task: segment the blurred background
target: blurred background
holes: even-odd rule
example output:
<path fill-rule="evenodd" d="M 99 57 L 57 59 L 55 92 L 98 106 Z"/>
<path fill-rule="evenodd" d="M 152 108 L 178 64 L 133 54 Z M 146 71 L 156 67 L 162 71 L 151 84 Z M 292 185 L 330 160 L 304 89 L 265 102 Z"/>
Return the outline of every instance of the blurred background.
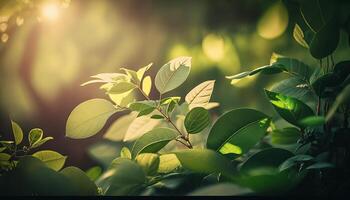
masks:
<path fill-rule="evenodd" d="M 92 98 L 108 98 L 97 85 L 79 86 L 92 75 L 104 72 L 118 72 L 119 67 L 138 68 L 154 62 L 151 72 L 153 78 L 158 69 L 169 60 L 179 56 L 192 56 L 192 70 L 188 80 L 184 84 L 169 95 L 183 96 L 195 86 L 206 80 L 215 79 L 216 83 L 212 100 L 221 103 L 220 107 L 214 109 L 212 113 L 217 116 L 230 109 L 241 107 L 252 107 L 272 115 L 272 109 L 264 97 L 263 89 L 271 86 L 272 81 L 282 78 L 283 75 L 275 76 L 262 75 L 244 79 L 234 85 L 230 85 L 230 80 L 225 79 L 225 75 L 230 75 L 268 64 L 273 52 L 300 59 L 312 66 L 318 63 L 312 59 L 307 50 L 296 43 L 292 35 L 294 24 L 282 2 L 277 0 L 180 0 L 174 1 L 152 0 L 0 0 L 0 106 L 2 121 L 5 127 L 8 117 L 20 124 L 25 132 L 35 127 L 43 128 L 45 136 L 52 136 L 56 139 L 44 145 L 43 149 L 52 149 L 69 156 L 66 164 L 78 166 L 85 169 L 96 164 L 95 155 L 109 159 L 117 153 L 116 144 L 102 140 L 102 134 L 108 126 L 96 136 L 82 140 L 74 140 L 65 137 L 65 123 L 69 114 L 79 103 Z M 340 44 L 335 60 L 348 53 Z M 6 135 L 11 134 L 8 129 L 4 128 L 0 133 Z M 157 92 L 153 90 L 152 95 L 157 96 Z M 109 123 L 119 117 L 114 116 Z M 345 46 L 348 42 L 339 42 Z M 342 40 L 347 40 L 342 33 Z"/>

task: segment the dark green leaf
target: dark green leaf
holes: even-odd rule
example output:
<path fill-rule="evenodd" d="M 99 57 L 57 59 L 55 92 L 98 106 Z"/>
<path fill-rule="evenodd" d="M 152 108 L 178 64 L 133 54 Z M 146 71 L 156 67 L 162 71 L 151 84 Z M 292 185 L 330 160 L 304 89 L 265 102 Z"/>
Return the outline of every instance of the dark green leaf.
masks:
<path fill-rule="evenodd" d="M 198 107 L 194 108 L 187 114 L 185 118 L 184 123 L 186 129 L 189 134 L 193 134 L 198 133 L 205 129 L 206 127 L 210 125 L 210 116 L 209 112 L 205 109 L 201 107 Z"/>
<path fill-rule="evenodd" d="M 322 116 L 310 116 L 305 118 L 301 120 L 300 119 L 300 124 L 304 125 L 306 128 L 306 126 L 310 127 L 314 127 L 321 126 L 325 123 L 325 118 Z"/>
<path fill-rule="evenodd" d="M 75 189 L 76 193 L 76 195 L 97 195 L 97 187 L 83 171 L 76 167 L 74 167 L 70 166 L 72 167 L 67 167 L 60 171 L 61 174 L 68 178 L 73 185 Z"/>
<path fill-rule="evenodd" d="M 303 125 L 299 123 L 299 120 L 306 118 L 306 117 L 314 115 L 313 111 L 311 108 L 301 101 L 295 98 L 290 97 L 285 95 L 265 90 L 266 94 L 273 106 L 280 116 L 290 123 L 297 126 L 303 127 Z"/>
<path fill-rule="evenodd" d="M 224 145 L 230 144 L 239 147 L 241 153 L 245 153 L 257 143 L 258 143 L 263 136 L 266 132 L 268 121 L 268 116 L 256 110 L 250 109 L 240 108 L 242 109 L 235 109 L 227 112 L 220 117 L 214 124 L 210 131 L 207 141 L 207 148 L 212 149 L 218 151 L 223 151 L 227 149 Z"/>
<path fill-rule="evenodd" d="M 308 155 L 304 155 L 300 154 L 302 155 L 297 155 L 289 158 L 282 163 L 279 167 L 279 171 L 283 171 L 290 168 L 296 164 L 297 163 L 309 161 L 315 159 L 312 156 Z"/>
<path fill-rule="evenodd" d="M 334 164 L 326 162 L 320 162 L 313 164 L 307 167 L 306 169 L 310 170 L 311 169 L 319 169 L 330 168 L 334 168 L 335 166 Z"/>
<path fill-rule="evenodd" d="M 86 175 L 91 179 L 89 180 L 94 181 L 98 179 L 98 178 L 102 173 L 102 168 L 98 166 L 93 167 L 89 168 L 86 172 Z"/>
<path fill-rule="evenodd" d="M 275 130 L 271 133 L 271 142 L 274 144 L 283 144 L 281 145 L 293 144 L 297 142 L 301 135 L 301 132 L 296 128 L 292 127 L 288 127 L 286 128 Z"/>

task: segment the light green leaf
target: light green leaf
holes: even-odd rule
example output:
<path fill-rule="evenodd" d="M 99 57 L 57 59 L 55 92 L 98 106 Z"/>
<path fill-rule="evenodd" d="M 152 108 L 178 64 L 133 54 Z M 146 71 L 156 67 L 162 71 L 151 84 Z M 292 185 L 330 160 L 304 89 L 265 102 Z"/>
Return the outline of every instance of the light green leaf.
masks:
<path fill-rule="evenodd" d="M 101 73 L 90 77 L 92 78 L 96 78 L 96 79 L 88 81 L 80 85 L 83 86 L 94 83 L 109 83 L 116 82 L 122 80 L 128 80 L 127 76 L 123 74 L 119 73 Z"/>
<path fill-rule="evenodd" d="M 295 24 L 293 32 L 293 36 L 296 41 L 302 46 L 306 48 L 309 48 L 309 46 L 307 42 L 306 42 L 304 38 L 304 34 L 302 30 L 298 24 Z"/>
<path fill-rule="evenodd" d="M 146 66 L 141 68 L 137 71 L 137 76 L 139 80 L 143 80 L 142 79 L 144 76 L 145 72 L 146 72 L 150 69 L 153 64 L 154 63 L 151 63 Z M 150 78 L 149 75 L 148 77 Z"/>
<path fill-rule="evenodd" d="M 77 139 L 87 138 L 92 136 L 99 132 L 102 129 L 109 117 L 118 111 L 111 102 L 104 99 L 91 99 L 80 104 L 76 107 L 72 111 L 69 116 L 66 125 L 66 136 L 70 138 Z"/>
<path fill-rule="evenodd" d="M 105 138 L 112 141 L 122 141 L 130 125 L 133 121 L 135 118 L 136 120 L 137 113 L 135 112 L 131 112 L 130 114 L 124 115 L 120 117 L 114 122 L 112 124 L 108 129 L 104 135 L 103 138 Z"/>
<path fill-rule="evenodd" d="M 208 104 L 209 102 L 214 88 L 215 80 L 208 80 L 210 81 L 206 81 L 198 85 L 194 88 L 186 95 L 185 100 L 189 105 L 190 110 L 191 109 L 197 107 L 202 107 Z"/>
<path fill-rule="evenodd" d="M 329 121 L 333 116 L 336 112 L 339 106 L 343 104 L 348 103 L 350 98 L 350 85 L 347 85 L 340 93 L 336 98 L 334 103 L 333 103 L 326 116 L 326 121 Z"/>
<path fill-rule="evenodd" d="M 129 159 L 133 158 L 131 156 L 131 152 L 130 151 L 127 147 L 123 147 L 121 150 L 120 155 L 121 158 L 125 158 Z"/>
<path fill-rule="evenodd" d="M 127 92 L 132 90 L 136 88 L 136 85 L 132 83 L 124 81 L 122 82 L 118 82 L 114 84 L 113 85 L 108 91 L 109 94 L 119 94 Z"/>
<path fill-rule="evenodd" d="M 32 147 L 33 145 L 41 140 L 43 136 L 43 130 L 39 128 L 36 128 L 32 129 L 29 133 L 28 138 L 30 146 Z"/>
<path fill-rule="evenodd" d="M 17 145 L 21 143 L 23 139 L 23 132 L 20 126 L 15 122 L 11 120 L 12 128 L 13 135 L 15 140 L 15 144 Z"/>
<path fill-rule="evenodd" d="M 219 118 L 214 124 L 210 131 L 207 141 L 207 148 L 219 151 L 223 148 L 225 149 L 224 145 L 227 143 L 240 147 L 242 153 L 245 153 L 257 143 L 259 142 L 266 132 L 267 127 L 268 123 L 268 116 L 256 110 L 250 109 L 240 108 L 242 109 L 235 109 L 227 112 L 221 116 Z"/>
<path fill-rule="evenodd" d="M 274 144 L 283 144 L 281 145 L 295 144 L 301 136 L 301 132 L 296 128 L 292 127 L 286 127 L 286 128 L 274 130 L 271 134 L 271 142 Z"/>
<path fill-rule="evenodd" d="M 60 174 L 64 175 L 72 183 L 74 187 L 76 192 L 77 192 L 76 195 L 85 195 L 83 196 L 92 195 L 96 195 L 98 194 L 97 187 L 95 184 L 83 171 L 76 167 L 70 166 L 71 167 L 67 167 L 60 171 Z"/>
<path fill-rule="evenodd" d="M 152 85 L 152 80 L 150 76 L 146 76 L 143 80 L 142 83 L 142 91 L 147 95 L 149 95 L 151 91 Z"/>
<path fill-rule="evenodd" d="M 146 175 L 154 175 L 158 172 L 157 171 L 160 161 L 159 157 L 157 154 L 151 153 L 142 153 L 138 155 L 137 155 L 135 159 L 138 165 L 141 166 L 144 171 Z"/>
<path fill-rule="evenodd" d="M 265 90 L 265 92 L 270 101 L 275 109 L 281 117 L 287 121 L 292 124 L 301 127 L 305 127 L 299 121 L 307 117 L 315 115 L 312 109 L 304 103 L 298 99 L 281 94 Z"/>
<path fill-rule="evenodd" d="M 174 152 L 181 164 L 181 166 L 197 173 L 211 174 L 212 173 L 220 173 L 225 176 L 229 177 L 233 177 L 235 174 L 235 168 L 228 159 L 227 159 L 220 154 L 214 151 L 206 149 L 190 149 Z"/>
<path fill-rule="evenodd" d="M 46 137 L 42 139 L 37 141 L 30 147 L 35 148 L 36 148 L 42 145 L 48 141 L 53 139 L 53 137 Z"/>
<path fill-rule="evenodd" d="M 146 133 L 137 140 L 136 141 L 133 146 L 132 151 L 132 157 L 135 158 L 138 154 L 143 153 L 156 153 L 172 140 L 176 139 L 177 133 L 175 130 L 167 128 L 156 128 Z"/>
<path fill-rule="evenodd" d="M 172 60 L 167 63 L 163 66 L 161 68 L 156 75 L 155 80 L 155 85 L 158 91 L 162 94 L 163 94 L 172 90 L 180 86 L 187 78 L 189 74 L 191 66 L 191 57 L 179 57 L 177 58 Z"/>
<path fill-rule="evenodd" d="M 174 171 L 180 167 L 181 167 L 181 163 L 180 162 L 175 154 L 164 154 L 159 156 L 160 161 L 159 164 L 158 173 L 169 173 Z"/>
<path fill-rule="evenodd" d="M 98 179 L 98 178 L 102 173 L 102 168 L 98 166 L 93 167 L 89 168 L 86 172 L 86 175 L 91 179 L 89 180 L 94 181 Z"/>
<path fill-rule="evenodd" d="M 112 163 L 111 167 L 113 174 L 110 179 L 110 185 L 107 190 L 105 195 L 118 195 L 116 196 L 125 195 L 135 195 L 139 193 L 140 191 L 139 190 L 143 188 L 143 183 L 144 184 L 146 180 L 146 176 L 142 168 L 133 161 L 128 159 L 122 158 L 116 158 Z"/>
<path fill-rule="evenodd" d="M 205 109 L 201 107 L 195 107 L 197 108 L 193 108 L 186 116 L 184 123 L 186 129 L 189 134 L 193 134 L 198 133 L 205 129 L 206 127 L 210 125 L 210 116 L 209 112 Z"/>
<path fill-rule="evenodd" d="M 43 151 L 39 151 L 33 154 L 32 156 L 37 158 L 42 161 L 50 168 L 56 170 L 54 171 L 59 171 L 64 165 L 65 161 L 67 157 L 62 155 L 59 153 L 54 151 L 48 150 L 41 150 Z"/>
<path fill-rule="evenodd" d="M 153 119 L 148 116 L 142 116 L 134 119 L 129 126 L 123 139 L 124 142 L 129 141 L 133 141 L 137 139 L 143 135 L 147 132 L 151 130 L 161 123 L 159 122 L 161 121 L 154 119 Z"/>
<path fill-rule="evenodd" d="M 134 90 L 130 90 L 130 91 L 124 93 L 118 94 L 108 94 L 109 98 L 117 105 L 121 107 L 126 107 L 131 103 L 134 101 L 135 101 L 135 97 Z"/>

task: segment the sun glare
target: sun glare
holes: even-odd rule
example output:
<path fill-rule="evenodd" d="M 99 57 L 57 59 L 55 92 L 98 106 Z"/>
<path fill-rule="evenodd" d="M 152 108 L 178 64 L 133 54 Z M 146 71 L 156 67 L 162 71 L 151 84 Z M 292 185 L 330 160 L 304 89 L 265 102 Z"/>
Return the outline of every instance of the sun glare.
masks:
<path fill-rule="evenodd" d="M 51 3 L 52 4 L 47 4 L 43 6 L 41 11 L 43 18 L 48 20 L 50 21 L 54 21 L 58 19 L 60 13 L 60 9 L 58 5 Z"/>

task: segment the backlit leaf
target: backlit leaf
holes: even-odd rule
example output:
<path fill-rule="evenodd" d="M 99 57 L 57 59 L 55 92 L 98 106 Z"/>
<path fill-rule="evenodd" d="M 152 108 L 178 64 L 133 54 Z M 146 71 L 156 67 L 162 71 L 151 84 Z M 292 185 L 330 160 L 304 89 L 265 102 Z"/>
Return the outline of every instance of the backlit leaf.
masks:
<path fill-rule="evenodd" d="M 55 170 L 55 171 L 59 171 L 63 166 L 67 157 L 62 155 L 59 153 L 54 151 L 48 150 L 44 150 L 36 152 L 31 156 L 33 156 L 44 162 L 48 167 Z"/>
<path fill-rule="evenodd" d="M 206 81 L 200 84 L 194 88 L 186 95 L 185 100 L 189 105 L 190 109 L 194 108 L 195 107 L 200 107 L 204 106 L 209 103 L 212 93 L 214 88 L 215 80 L 208 80 L 210 81 Z"/>
<path fill-rule="evenodd" d="M 17 145 L 21 143 L 23 138 L 23 132 L 20 126 L 15 122 L 11 120 L 12 128 L 13 135 L 15 140 L 15 144 Z"/>

